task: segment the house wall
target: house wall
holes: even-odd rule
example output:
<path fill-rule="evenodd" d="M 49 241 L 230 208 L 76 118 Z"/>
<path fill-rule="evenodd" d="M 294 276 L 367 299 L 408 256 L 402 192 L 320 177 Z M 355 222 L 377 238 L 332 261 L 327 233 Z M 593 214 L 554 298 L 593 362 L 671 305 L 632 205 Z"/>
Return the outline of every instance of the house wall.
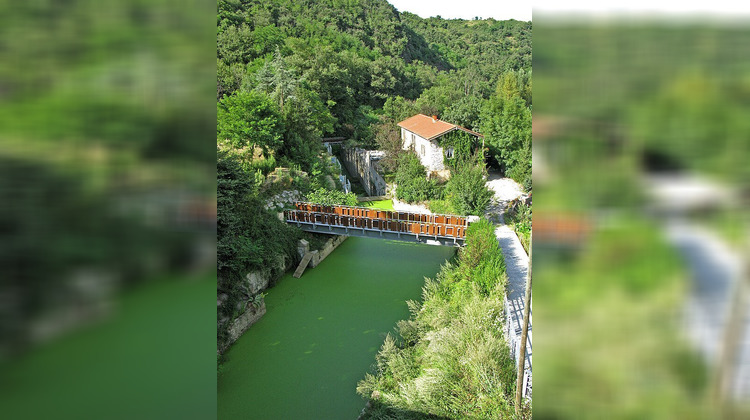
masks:
<path fill-rule="evenodd" d="M 444 154 L 443 148 L 439 147 L 436 140 L 427 140 L 414 133 L 402 128 L 402 139 L 404 143 L 403 149 L 408 149 L 412 148 L 428 171 L 441 171 L 445 169 L 443 160 Z M 422 146 L 424 146 L 424 153 L 422 153 Z"/>

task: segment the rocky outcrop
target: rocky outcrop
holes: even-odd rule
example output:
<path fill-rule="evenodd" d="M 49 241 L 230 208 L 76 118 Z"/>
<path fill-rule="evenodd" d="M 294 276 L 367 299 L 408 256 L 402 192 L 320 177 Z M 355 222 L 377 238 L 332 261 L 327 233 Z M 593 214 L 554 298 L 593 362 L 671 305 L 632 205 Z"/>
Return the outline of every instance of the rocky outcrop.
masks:
<path fill-rule="evenodd" d="M 221 354 L 230 346 L 252 325 L 266 313 L 266 307 L 261 292 L 272 286 L 290 267 L 294 263 L 293 259 L 282 256 L 278 256 L 274 267 L 270 267 L 265 270 L 248 273 L 243 279 L 240 288 L 243 297 L 235 305 L 234 311 L 242 313 L 234 319 L 225 318 L 219 321 L 218 328 L 226 328 L 228 333 L 225 341 L 218 344 L 218 349 Z M 228 304 L 228 295 L 220 291 L 216 301 L 218 307 Z"/>
<path fill-rule="evenodd" d="M 259 304 L 252 303 L 248 303 L 245 312 L 235 319 L 228 328 L 228 339 L 219 351 L 223 352 L 243 334 L 247 329 L 261 318 L 266 312 L 266 308 L 265 301 L 261 298 Z"/>
<path fill-rule="evenodd" d="M 278 210 L 283 208 L 292 206 L 296 201 L 302 200 L 302 195 L 300 191 L 294 190 L 287 190 L 275 195 L 266 201 L 264 207 L 267 210 Z"/>

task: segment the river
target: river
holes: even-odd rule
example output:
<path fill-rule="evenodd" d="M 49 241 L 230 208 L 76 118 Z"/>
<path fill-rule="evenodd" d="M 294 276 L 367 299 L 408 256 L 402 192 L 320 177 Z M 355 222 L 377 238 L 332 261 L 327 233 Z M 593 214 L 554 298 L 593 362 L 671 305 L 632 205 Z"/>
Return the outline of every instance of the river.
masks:
<path fill-rule="evenodd" d="M 425 276 L 434 277 L 443 263 L 454 254 L 455 248 L 353 237 L 343 242 L 331 255 L 316 267 L 308 269 L 299 280 L 288 274 L 273 288 L 268 290 L 266 298 L 267 313 L 240 338 L 225 355 L 224 366 L 218 378 L 218 419 L 356 419 L 365 402 L 356 392 L 356 385 L 375 362 L 375 355 L 388 331 L 392 331 L 397 321 L 409 317 L 406 299 L 420 299 Z"/>

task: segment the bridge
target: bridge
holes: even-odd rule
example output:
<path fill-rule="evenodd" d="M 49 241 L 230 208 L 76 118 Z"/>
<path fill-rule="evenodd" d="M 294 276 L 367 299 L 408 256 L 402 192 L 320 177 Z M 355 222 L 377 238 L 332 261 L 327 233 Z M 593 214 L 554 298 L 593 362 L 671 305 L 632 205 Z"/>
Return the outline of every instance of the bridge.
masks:
<path fill-rule="evenodd" d="M 296 226 L 305 231 L 328 234 L 387 239 L 446 246 L 462 246 L 465 241 L 466 230 L 471 222 L 478 218 L 471 217 L 437 214 L 426 214 L 386 210 L 363 207 L 345 206 L 337 205 L 329 206 L 310 203 L 296 202 L 294 210 L 285 210 L 283 216 L 286 223 Z"/>

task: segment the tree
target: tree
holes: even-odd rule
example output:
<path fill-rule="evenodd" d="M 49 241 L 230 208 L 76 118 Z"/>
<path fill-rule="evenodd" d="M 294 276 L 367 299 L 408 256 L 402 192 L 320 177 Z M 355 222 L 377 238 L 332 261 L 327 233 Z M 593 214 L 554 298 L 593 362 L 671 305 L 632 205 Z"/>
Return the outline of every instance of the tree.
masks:
<path fill-rule="evenodd" d="M 260 148 L 264 156 L 269 157 L 271 152 L 282 146 L 282 119 L 275 106 L 266 95 L 255 92 L 245 92 L 239 91 L 230 96 L 226 96 L 217 104 L 217 139 L 228 141 L 231 146 L 236 149 L 244 149 L 249 148 L 251 155 L 255 148 Z"/>
<path fill-rule="evenodd" d="M 388 172 L 395 172 L 398 167 L 398 163 L 401 155 L 407 152 L 401 148 L 403 143 L 400 135 L 400 131 L 395 121 L 387 116 L 381 116 L 380 119 L 381 122 L 374 127 L 375 137 L 375 141 L 379 149 L 385 152 L 385 157 L 380 160 L 381 166 Z"/>
<path fill-rule="evenodd" d="M 500 80 L 495 94 L 484 106 L 481 116 L 481 129 L 489 146 L 492 156 L 507 176 L 524 185 L 527 190 L 531 188 L 531 110 L 523 96 L 525 91 L 522 74 L 518 73 L 505 74 Z"/>
<path fill-rule="evenodd" d="M 412 202 L 423 201 L 436 198 L 439 192 L 435 181 L 426 179 L 426 170 L 416 155 L 412 153 L 405 153 L 399 158 L 395 181 L 397 185 L 396 194 L 398 198 L 407 202 Z"/>
<path fill-rule="evenodd" d="M 298 77 L 289 67 L 278 49 L 277 49 L 273 60 L 266 62 L 264 66 L 258 71 L 256 77 L 257 83 L 256 90 L 266 94 L 277 103 L 281 112 L 283 112 L 285 102 L 296 97 L 298 89 Z"/>
<path fill-rule="evenodd" d="M 482 215 L 489 204 L 493 195 L 492 191 L 487 188 L 485 180 L 486 170 L 482 162 L 481 154 L 476 154 L 473 159 L 460 164 L 452 173 L 452 175 L 446 186 L 445 195 L 455 210 L 460 214 Z"/>

